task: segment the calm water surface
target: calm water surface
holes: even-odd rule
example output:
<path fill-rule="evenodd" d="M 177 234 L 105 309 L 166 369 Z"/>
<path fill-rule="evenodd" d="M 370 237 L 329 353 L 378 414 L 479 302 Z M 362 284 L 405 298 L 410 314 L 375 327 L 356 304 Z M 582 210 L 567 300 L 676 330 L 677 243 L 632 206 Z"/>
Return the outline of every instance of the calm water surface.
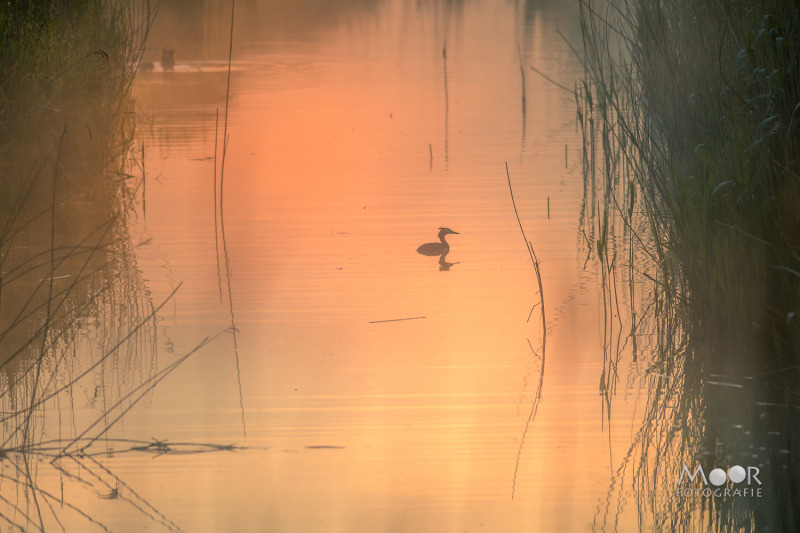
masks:
<path fill-rule="evenodd" d="M 564 39 L 579 43 L 578 7 L 557 2 L 424 2 L 388 0 L 372 2 L 310 3 L 299 8 L 237 3 L 229 104 L 222 207 L 215 212 L 215 140 L 219 160 L 223 147 L 229 6 L 212 2 L 183 10 L 165 1 L 147 47 L 154 71 L 140 73 L 134 88 L 139 114 L 137 146 L 145 146 L 146 181 L 130 223 L 143 285 L 156 307 L 180 284 L 180 288 L 159 312 L 155 341 L 158 367 L 168 365 L 210 335 L 225 332 L 193 355 L 115 428 L 116 436 L 195 443 L 238 444 L 245 450 L 194 455 L 109 455 L 102 463 L 162 513 L 150 520 L 129 503 L 86 497 L 92 516 L 116 530 L 295 531 L 578 531 L 591 529 L 619 458 L 627 451 L 636 414 L 636 393 L 620 394 L 611 417 L 600 399 L 603 320 L 596 275 L 588 266 L 578 224 L 583 186 L 574 97 L 528 69 L 531 64 L 569 88 L 582 72 Z M 537 280 L 511 204 L 505 168 L 507 162 L 523 226 L 541 262 L 548 333 L 544 359 Z M 454 229 L 447 258 L 422 256 L 415 249 L 436 239 L 440 226 Z M 161 71 L 160 48 L 176 49 L 174 72 Z M 520 55 L 525 68 L 525 114 L 522 110 Z"/>

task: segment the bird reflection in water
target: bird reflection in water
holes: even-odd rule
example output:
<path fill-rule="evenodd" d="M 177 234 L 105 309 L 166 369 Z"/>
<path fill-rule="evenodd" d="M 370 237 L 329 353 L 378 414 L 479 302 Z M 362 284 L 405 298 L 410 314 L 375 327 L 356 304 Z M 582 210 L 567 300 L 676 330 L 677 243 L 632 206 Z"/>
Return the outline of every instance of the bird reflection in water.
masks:
<path fill-rule="evenodd" d="M 439 256 L 439 271 L 449 271 L 451 266 L 458 263 L 451 263 L 446 261 L 446 257 L 449 252 L 450 248 L 445 238 L 448 234 L 457 234 L 459 233 L 448 228 L 440 227 L 440 230 L 438 234 L 439 242 L 426 243 L 417 248 L 417 252 L 422 255 L 431 256 Z"/>

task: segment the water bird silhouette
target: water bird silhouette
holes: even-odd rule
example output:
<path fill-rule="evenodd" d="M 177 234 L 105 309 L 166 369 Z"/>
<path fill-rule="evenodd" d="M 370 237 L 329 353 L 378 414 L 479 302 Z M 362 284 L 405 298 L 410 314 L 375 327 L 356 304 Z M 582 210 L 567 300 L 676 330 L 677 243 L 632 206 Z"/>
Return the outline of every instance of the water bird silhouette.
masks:
<path fill-rule="evenodd" d="M 175 50 L 167 49 L 161 49 L 161 70 L 165 72 L 174 71 L 175 61 L 174 56 Z M 154 62 L 142 61 L 137 65 L 140 72 L 151 72 L 155 71 L 155 66 Z"/>
<path fill-rule="evenodd" d="M 457 234 L 459 233 L 447 228 L 441 227 L 438 236 L 440 242 L 426 243 L 417 248 L 417 252 L 422 255 L 431 256 L 445 256 L 449 251 L 449 245 L 444 237 L 449 234 Z"/>
<path fill-rule="evenodd" d="M 161 64 L 164 71 L 173 71 L 174 69 L 175 61 L 174 56 L 175 50 L 164 49 L 162 52 Z"/>

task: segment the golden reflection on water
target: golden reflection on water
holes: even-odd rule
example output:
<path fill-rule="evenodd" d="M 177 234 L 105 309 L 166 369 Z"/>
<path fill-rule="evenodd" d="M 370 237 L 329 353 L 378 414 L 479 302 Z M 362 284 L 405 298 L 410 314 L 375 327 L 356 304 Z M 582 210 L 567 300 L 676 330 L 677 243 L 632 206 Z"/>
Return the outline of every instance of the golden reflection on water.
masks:
<path fill-rule="evenodd" d="M 573 97 L 527 71 L 524 123 L 517 43 L 524 59 L 569 86 L 578 73 L 576 62 L 554 29 L 575 37 L 578 17 L 572 8 L 491 3 L 417 4 L 397 0 L 347 8 L 338 2 L 296 36 L 257 30 L 258 21 L 269 19 L 254 4 L 241 6 L 235 34 L 224 192 L 224 227 L 214 221 L 214 165 L 215 117 L 224 110 L 226 35 L 208 29 L 223 22 L 204 19 L 202 36 L 175 41 L 184 31 L 177 9 L 165 3 L 150 46 L 176 49 L 174 72 L 142 72 L 135 87 L 143 121 L 138 141 L 147 148 L 146 204 L 138 207 L 134 240 L 153 239 L 138 252 L 139 267 L 155 302 L 183 283 L 177 297 L 160 315 L 162 358 L 187 352 L 203 337 L 236 326 L 236 348 L 229 333 L 193 356 L 156 391 L 148 405 L 126 416 L 124 433 L 168 438 L 173 442 L 237 443 L 248 448 L 237 453 L 163 458 L 146 465 L 128 456 L 108 459 L 120 474 L 185 530 L 276 531 L 563 531 L 589 528 L 618 456 L 626 450 L 634 404 L 620 403 L 608 429 L 599 405 L 599 317 L 593 275 L 582 270 L 577 225 L 582 186 Z M 525 431 L 541 370 L 541 358 L 530 351 L 541 343 L 536 280 L 512 210 L 503 166 L 508 162 L 522 219 L 540 257 L 550 331 L 540 407 Z M 453 228 L 445 272 L 438 259 L 415 253 L 420 244 L 434 240 L 439 227 Z M 446 38 L 448 90 L 444 93 L 442 49 Z M 206 7 L 225 21 L 225 10 Z"/>

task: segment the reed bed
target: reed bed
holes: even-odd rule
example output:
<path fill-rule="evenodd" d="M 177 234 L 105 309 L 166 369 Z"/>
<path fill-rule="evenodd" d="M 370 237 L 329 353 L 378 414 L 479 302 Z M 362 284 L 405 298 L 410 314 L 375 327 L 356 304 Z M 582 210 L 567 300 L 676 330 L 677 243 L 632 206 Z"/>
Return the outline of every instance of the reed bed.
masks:
<path fill-rule="evenodd" d="M 791 414 L 797 410 L 800 361 L 800 158 L 800 8 L 790 1 L 742 2 L 672 0 L 656 3 L 639 0 L 581 1 L 585 77 L 575 91 L 578 121 L 583 133 L 584 202 L 581 219 L 587 252 L 598 262 L 605 311 L 604 366 L 600 389 L 609 419 L 621 364 L 631 367 L 635 386 L 648 390 L 642 422 L 627 456 L 620 461 L 606 499 L 599 504 L 595 529 L 613 530 L 629 505 L 635 506 L 640 525 L 656 530 L 796 531 L 799 469 L 789 458 L 798 448 L 800 431 Z M 699 463 L 706 465 L 758 464 L 766 472 L 763 499 L 688 499 L 675 496 L 678 468 Z"/>
<path fill-rule="evenodd" d="M 76 2 L 7 2 L 0 6 L 0 70 L 9 74 L 0 79 L 0 356 L 0 460 L 0 522 L 25 530 L 64 529 L 62 518 L 91 529 L 108 531 L 109 527 L 95 519 L 84 497 L 71 498 L 83 488 L 101 499 L 118 499 L 169 531 L 181 530 L 98 460 L 104 456 L 126 452 L 173 453 L 232 450 L 232 446 L 123 440 L 114 431 L 126 414 L 187 359 L 223 333 L 201 340 L 194 348 L 159 364 L 159 353 L 166 351 L 158 315 L 180 288 L 179 283 L 168 296 L 155 300 L 141 278 L 135 252 L 149 242 L 132 242 L 128 225 L 145 182 L 144 148 L 134 145 L 136 116 L 129 92 L 155 11 L 148 1 L 127 2 L 80 0 Z"/>

